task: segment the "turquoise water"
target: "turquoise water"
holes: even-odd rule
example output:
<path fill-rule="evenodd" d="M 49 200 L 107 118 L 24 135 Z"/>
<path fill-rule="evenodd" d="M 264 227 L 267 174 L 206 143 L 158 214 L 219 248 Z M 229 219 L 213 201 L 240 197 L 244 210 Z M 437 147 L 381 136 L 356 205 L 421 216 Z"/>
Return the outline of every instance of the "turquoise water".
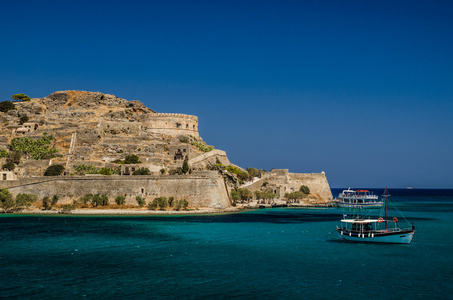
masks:
<path fill-rule="evenodd" d="M 116 299 L 145 298 L 218 299 L 229 298 L 252 299 L 348 299 L 356 297 L 402 299 L 447 299 L 453 297 L 453 191 L 400 191 L 392 193 L 397 208 L 416 225 L 416 233 L 412 244 L 402 245 L 350 243 L 338 240 L 334 231 L 344 211 L 335 208 L 319 209 L 266 209 L 238 214 L 172 217 L 126 217 L 34 216 L 0 215 L 0 298 L 38 299 L 51 297 L 66 298 L 112 298 Z"/>

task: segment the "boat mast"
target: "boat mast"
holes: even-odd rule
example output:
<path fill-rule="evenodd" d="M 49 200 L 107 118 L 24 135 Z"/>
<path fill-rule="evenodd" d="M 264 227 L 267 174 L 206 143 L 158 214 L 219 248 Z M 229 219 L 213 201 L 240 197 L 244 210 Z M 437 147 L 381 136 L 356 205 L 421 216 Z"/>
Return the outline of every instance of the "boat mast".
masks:
<path fill-rule="evenodd" d="M 388 196 L 387 192 L 387 188 L 386 186 L 384 195 L 385 201 L 385 230 L 387 230 L 387 196 Z"/>

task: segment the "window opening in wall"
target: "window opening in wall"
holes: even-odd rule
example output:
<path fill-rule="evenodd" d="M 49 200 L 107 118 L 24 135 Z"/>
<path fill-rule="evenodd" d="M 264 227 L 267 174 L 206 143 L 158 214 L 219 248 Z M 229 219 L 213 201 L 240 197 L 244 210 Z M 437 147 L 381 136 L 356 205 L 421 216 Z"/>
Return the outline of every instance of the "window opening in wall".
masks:
<path fill-rule="evenodd" d="M 186 124 L 186 129 L 188 129 L 189 128 L 189 124 Z"/>
<path fill-rule="evenodd" d="M 195 129 L 195 125 L 193 125 L 193 129 Z"/>
<path fill-rule="evenodd" d="M 5 174 L 3 174 L 3 180 L 6 180 L 7 175 Z"/>
<path fill-rule="evenodd" d="M 180 123 L 176 123 L 176 128 L 180 128 L 182 124 Z"/>
<path fill-rule="evenodd" d="M 183 149 L 183 152 L 186 152 L 186 149 Z"/>
<path fill-rule="evenodd" d="M 141 189 L 141 193 L 143 194 L 144 193 L 144 189 L 142 187 Z"/>

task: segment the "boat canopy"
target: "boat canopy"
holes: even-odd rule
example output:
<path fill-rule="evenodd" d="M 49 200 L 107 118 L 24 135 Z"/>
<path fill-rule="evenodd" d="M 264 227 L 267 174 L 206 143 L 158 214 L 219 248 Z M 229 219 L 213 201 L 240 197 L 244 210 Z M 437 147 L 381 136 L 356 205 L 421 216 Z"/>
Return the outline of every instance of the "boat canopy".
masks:
<path fill-rule="evenodd" d="M 355 219 L 342 219 L 341 222 L 350 223 L 374 223 L 378 222 L 378 219 L 363 219 L 359 220 Z"/>

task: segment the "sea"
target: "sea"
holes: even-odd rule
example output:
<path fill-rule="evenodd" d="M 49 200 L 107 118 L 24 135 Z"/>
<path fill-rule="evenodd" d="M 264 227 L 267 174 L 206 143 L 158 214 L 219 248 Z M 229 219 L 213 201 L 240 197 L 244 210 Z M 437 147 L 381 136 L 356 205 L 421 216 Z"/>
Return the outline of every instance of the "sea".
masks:
<path fill-rule="evenodd" d="M 354 213 L 337 208 L 271 208 L 227 214 L 187 216 L 108 216 L 34 215 L 0 214 L 0 299 L 7 299 L 230 299 L 358 299 L 453 299 L 453 190 L 427 189 L 390 189 L 392 205 L 388 209 L 389 217 L 398 216 L 401 227 L 406 220 L 416 225 L 415 236 L 411 244 L 381 244 L 348 242 L 339 240 L 335 229 L 343 215 Z M 383 194 L 383 189 L 370 190 L 379 195 Z M 332 189 L 336 196 L 341 189 Z"/>

